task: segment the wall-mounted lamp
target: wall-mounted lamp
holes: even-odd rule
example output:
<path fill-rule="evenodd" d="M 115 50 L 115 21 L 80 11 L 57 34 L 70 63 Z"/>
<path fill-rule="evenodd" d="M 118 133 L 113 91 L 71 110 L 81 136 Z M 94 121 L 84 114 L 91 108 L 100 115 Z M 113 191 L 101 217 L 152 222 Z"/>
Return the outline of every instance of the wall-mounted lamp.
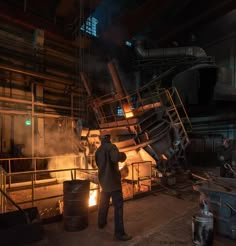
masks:
<path fill-rule="evenodd" d="M 30 126 L 31 126 L 32 121 L 31 123 L 31 121 L 32 120 L 27 118 L 25 121 L 25 125 Z"/>

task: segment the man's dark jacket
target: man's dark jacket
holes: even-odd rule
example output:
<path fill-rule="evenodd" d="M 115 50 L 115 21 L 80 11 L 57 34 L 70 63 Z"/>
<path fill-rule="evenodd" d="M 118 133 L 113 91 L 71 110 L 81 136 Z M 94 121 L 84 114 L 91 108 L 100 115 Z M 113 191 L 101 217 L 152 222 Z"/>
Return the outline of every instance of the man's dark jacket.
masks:
<path fill-rule="evenodd" d="M 99 182 L 102 188 L 102 191 L 106 192 L 110 192 L 118 190 L 122 189 L 121 188 L 121 174 L 120 174 L 118 162 L 119 162 L 119 151 L 116 145 L 112 144 L 109 138 L 107 139 L 102 139 L 101 145 L 100 146 L 97 150 L 95 154 L 95 160 L 98 167 L 98 174 Z"/>

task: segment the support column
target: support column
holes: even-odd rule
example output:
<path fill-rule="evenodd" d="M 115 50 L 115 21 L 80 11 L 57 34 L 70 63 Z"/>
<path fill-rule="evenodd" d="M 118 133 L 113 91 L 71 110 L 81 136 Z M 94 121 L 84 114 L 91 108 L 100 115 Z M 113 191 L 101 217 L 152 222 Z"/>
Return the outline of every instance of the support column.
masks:
<path fill-rule="evenodd" d="M 37 147 L 35 149 L 35 153 L 37 156 L 41 156 L 44 155 L 44 148 L 45 140 L 44 133 L 45 135 L 44 127 L 45 119 L 43 118 L 37 118 L 39 117 L 35 118 L 35 123 L 36 133 L 38 133 L 34 136 L 36 137 L 35 142 Z M 39 85 L 36 85 L 36 96 L 35 101 L 44 103 L 43 102 L 43 86 Z"/>

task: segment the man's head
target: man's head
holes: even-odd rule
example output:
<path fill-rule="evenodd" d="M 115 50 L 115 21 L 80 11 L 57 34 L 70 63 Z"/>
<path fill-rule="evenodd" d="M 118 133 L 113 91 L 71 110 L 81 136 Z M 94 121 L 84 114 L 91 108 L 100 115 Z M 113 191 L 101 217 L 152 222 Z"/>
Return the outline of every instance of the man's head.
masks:
<path fill-rule="evenodd" d="M 223 145 L 226 149 L 227 148 L 230 146 L 232 140 L 229 138 L 225 138 L 223 141 Z"/>
<path fill-rule="evenodd" d="M 104 139 L 110 139 L 110 132 L 106 130 L 102 130 L 100 133 L 100 136 L 99 136 L 101 140 Z"/>

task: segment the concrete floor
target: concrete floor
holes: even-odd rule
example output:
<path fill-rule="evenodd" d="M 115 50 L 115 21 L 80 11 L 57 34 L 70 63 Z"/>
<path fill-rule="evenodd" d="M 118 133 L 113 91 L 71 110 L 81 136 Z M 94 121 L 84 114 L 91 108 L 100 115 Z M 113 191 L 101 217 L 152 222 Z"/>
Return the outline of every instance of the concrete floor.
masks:
<path fill-rule="evenodd" d="M 133 239 L 126 242 L 121 242 L 113 241 L 113 209 L 111 206 L 110 208 L 107 226 L 103 229 L 97 229 L 97 212 L 95 211 L 90 212 L 89 217 L 89 226 L 84 230 L 76 232 L 66 232 L 63 228 L 63 222 L 49 224 L 43 226 L 45 231 L 43 240 L 30 244 L 37 246 L 64 246 L 68 245 L 72 246 L 76 246 L 80 245 L 85 246 L 93 246 L 97 245 L 106 246 L 119 245 L 154 246 L 185 245 L 193 245 L 191 237 L 192 229 L 191 230 L 192 216 L 198 209 L 198 194 L 191 190 L 186 191 L 181 197 L 177 197 L 171 193 L 166 194 L 160 193 L 155 193 L 139 199 L 126 201 L 124 207 L 124 217 L 126 232 L 132 235 Z M 215 236 L 214 241 L 214 246 L 218 246 L 225 245 L 230 246 L 236 245 L 236 242 L 219 236 Z"/>

